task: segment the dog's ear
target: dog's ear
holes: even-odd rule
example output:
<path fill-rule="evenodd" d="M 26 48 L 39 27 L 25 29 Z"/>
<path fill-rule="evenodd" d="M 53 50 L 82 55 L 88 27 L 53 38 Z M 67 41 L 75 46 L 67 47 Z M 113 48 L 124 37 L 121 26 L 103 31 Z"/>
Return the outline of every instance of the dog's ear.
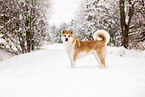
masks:
<path fill-rule="evenodd" d="M 71 34 L 75 34 L 73 32 L 73 29 L 71 29 L 70 32 Z"/>
<path fill-rule="evenodd" d="M 62 34 L 64 34 L 66 30 L 64 28 L 62 31 Z"/>

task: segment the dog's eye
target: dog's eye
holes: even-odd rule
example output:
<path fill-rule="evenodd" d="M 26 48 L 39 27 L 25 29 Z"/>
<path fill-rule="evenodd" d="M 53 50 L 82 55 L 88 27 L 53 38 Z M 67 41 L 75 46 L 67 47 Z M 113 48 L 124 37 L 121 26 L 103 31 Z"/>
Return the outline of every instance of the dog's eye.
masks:
<path fill-rule="evenodd" d="M 66 35 L 65 36 L 66 38 Z"/>
<path fill-rule="evenodd" d="M 73 34 L 72 30 L 71 33 L 72 34 Z"/>
<path fill-rule="evenodd" d="M 68 37 L 70 37 L 69 35 Z"/>

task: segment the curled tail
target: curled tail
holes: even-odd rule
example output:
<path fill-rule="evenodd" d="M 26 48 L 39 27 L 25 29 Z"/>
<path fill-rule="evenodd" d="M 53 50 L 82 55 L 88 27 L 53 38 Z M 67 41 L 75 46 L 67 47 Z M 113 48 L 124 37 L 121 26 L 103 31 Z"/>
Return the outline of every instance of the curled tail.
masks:
<path fill-rule="evenodd" d="M 110 37 L 109 33 L 103 30 L 99 30 L 97 31 L 93 34 L 93 36 L 94 40 L 103 41 L 104 41 L 106 45 L 109 41 Z"/>

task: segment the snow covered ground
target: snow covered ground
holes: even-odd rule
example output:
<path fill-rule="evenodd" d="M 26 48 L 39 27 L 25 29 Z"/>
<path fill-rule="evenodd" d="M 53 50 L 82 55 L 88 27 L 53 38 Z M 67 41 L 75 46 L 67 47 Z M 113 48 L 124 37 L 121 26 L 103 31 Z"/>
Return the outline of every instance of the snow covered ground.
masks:
<path fill-rule="evenodd" d="M 41 50 L 21 55 L 13 57 L 10 59 L 0 62 L 0 97 L 145 97 L 145 56 L 144 58 L 145 52 L 140 52 L 134 53 L 133 51 L 123 50 L 123 48 L 116 48 L 108 47 L 108 53 L 106 61 L 107 65 L 107 69 L 100 68 L 94 57 L 91 55 L 77 61 L 77 67 L 74 69 L 70 68 L 70 63 L 66 53 L 62 44 L 55 44 L 46 46 Z"/>
<path fill-rule="evenodd" d="M 0 49 L 0 61 L 8 59 L 12 57 L 12 56 L 16 56 L 15 55 L 7 52 L 2 49 Z"/>

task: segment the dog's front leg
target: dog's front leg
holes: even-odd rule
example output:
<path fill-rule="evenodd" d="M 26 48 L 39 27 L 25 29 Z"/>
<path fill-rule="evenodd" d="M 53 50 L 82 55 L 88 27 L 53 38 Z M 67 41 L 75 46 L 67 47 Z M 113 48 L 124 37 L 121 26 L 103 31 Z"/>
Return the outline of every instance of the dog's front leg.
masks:
<path fill-rule="evenodd" d="M 72 58 L 70 58 L 71 62 L 71 67 L 74 68 L 76 67 L 76 60 L 75 60 Z"/>
<path fill-rule="evenodd" d="M 71 64 L 71 68 L 75 68 L 76 66 L 76 61 L 74 61 L 72 56 L 69 56 L 69 57 Z"/>
<path fill-rule="evenodd" d="M 76 66 L 76 61 L 73 61 L 72 59 L 71 64 L 71 68 L 75 68 Z"/>
<path fill-rule="evenodd" d="M 71 59 L 71 67 L 74 68 L 76 67 L 76 61 L 78 53 L 74 53 L 73 57 Z"/>

